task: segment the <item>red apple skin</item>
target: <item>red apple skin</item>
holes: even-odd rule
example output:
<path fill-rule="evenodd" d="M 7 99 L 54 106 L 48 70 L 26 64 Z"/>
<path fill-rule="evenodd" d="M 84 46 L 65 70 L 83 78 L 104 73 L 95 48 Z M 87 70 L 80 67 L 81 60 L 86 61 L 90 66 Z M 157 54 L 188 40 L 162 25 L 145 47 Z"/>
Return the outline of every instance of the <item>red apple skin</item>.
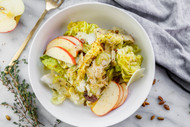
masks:
<path fill-rule="evenodd" d="M 57 39 L 61 38 L 59 39 L 64 39 L 70 42 L 75 45 L 77 45 L 75 43 L 70 40 L 66 38 L 63 37 L 65 36 L 61 36 L 56 38 L 55 39 L 59 38 Z"/>
<path fill-rule="evenodd" d="M 74 65 L 76 65 L 76 62 L 74 58 L 66 49 L 62 48 L 63 47 L 56 46 L 56 47 L 61 49 L 65 51 L 66 53 L 67 51 L 67 53 L 70 57 Z"/>
<path fill-rule="evenodd" d="M 83 47 L 83 43 L 81 42 L 82 41 L 77 38 L 73 36 L 70 36 L 76 39 L 80 42 L 82 47 Z"/>
<path fill-rule="evenodd" d="M 71 59 L 73 64 L 76 65 L 76 62 L 73 56 L 65 49 L 61 47 L 57 46 L 54 46 L 63 50 L 68 54 Z M 46 52 L 47 52 L 47 51 L 46 50 Z M 45 52 L 45 54 L 46 54 L 46 53 Z"/>
<path fill-rule="evenodd" d="M 17 25 L 16 24 L 15 28 L 9 31 L 5 32 L 0 32 L 1 33 L 8 33 L 14 31 L 16 29 Z"/>
<path fill-rule="evenodd" d="M 62 37 L 57 37 L 63 39 L 64 39 L 70 42 L 75 45 L 77 45 L 70 40 L 63 37 L 65 36 L 60 36 Z M 76 52 L 76 57 L 78 54 L 78 49 Z"/>
<path fill-rule="evenodd" d="M 119 96 L 118 100 L 116 104 L 112 110 L 116 109 L 119 105 L 120 104 L 123 97 L 123 90 L 121 86 L 117 83 L 117 85 L 119 88 Z"/>
<path fill-rule="evenodd" d="M 121 85 L 119 85 L 121 89 L 121 93 L 120 96 L 121 94 L 120 99 L 118 105 L 118 106 L 116 107 L 117 109 L 120 104 L 123 98 L 124 94 L 124 92 Z"/>
<path fill-rule="evenodd" d="M 48 43 L 50 43 L 57 39 L 62 39 L 66 40 L 70 42 L 74 45 L 77 46 L 75 43 L 70 40 L 66 38 L 63 37 L 65 36 L 61 36 L 57 37 L 51 41 Z M 77 56 L 79 51 L 77 49 L 76 52 L 76 56 Z M 46 50 L 47 50 L 47 49 L 46 48 Z"/>
<path fill-rule="evenodd" d="M 123 86 L 119 85 L 121 89 L 122 93 L 121 97 L 118 103 L 118 104 L 113 110 L 119 107 L 120 107 L 121 104 L 124 96 L 124 92 L 122 87 Z"/>
<path fill-rule="evenodd" d="M 77 38 L 73 36 L 62 36 L 65 37 L 71 37 L 77 39 L 80 43 L 83 48 L 83 43 Z"/>
<path fill-rule="evenodd" d="M 129 92 L 128 88 L 127 90 L 127 94 L 123 97 L 125 98 L 123 103 L 122 104 L 125 102 L 128 96 Z"/>
<path fill-rule="evenodd" d="M 127 90 L 127 94 L 124 95 L 122 100 L 121 101 L 121 102 L 117 108 L 123 105 L 127 98 L 129 93 L 128 88 Z M 123 89 L 123 87 L 121 88 Z M 123 91 L 124 91 L 125 90 L 123 90 Z"/>
<path fill-rule="evenodd" d="M 5 32 L 0 32 L 1 33 L 8 33 L 14 31 L 16 27 L 15 28 L 9 31 Z"/>

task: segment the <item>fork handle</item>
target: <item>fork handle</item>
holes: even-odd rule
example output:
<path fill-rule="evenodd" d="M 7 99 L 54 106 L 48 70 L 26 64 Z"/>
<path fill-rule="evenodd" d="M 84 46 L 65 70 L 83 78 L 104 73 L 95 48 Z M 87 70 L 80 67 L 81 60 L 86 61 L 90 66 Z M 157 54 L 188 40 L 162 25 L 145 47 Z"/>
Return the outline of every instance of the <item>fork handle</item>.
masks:
<path fill-rule="evenodd" d="M 45 9 L 43 13 L 33 28 L 30 32 L 25 40 L 22 44 L 19 49 L 15 55 L 12 59 L 10 63 L 9 62 L 9 66 L 12 66 L 14 61 L 17 60 L 18 60 L 18 59 L 27 45 L 30 40 L 38 27 L 44 18 L 48 11 Z"/>

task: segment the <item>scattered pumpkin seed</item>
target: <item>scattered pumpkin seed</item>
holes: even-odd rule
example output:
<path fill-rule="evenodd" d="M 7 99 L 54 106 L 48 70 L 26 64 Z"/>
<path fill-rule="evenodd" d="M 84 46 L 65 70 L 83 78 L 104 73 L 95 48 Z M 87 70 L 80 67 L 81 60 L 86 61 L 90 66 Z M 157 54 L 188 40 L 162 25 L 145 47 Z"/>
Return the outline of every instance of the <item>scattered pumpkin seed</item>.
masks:
<path fill-rule="evenodd" d="M 160 100 L 159 105 L 163 105 L 166 101 L 161 101 Z"/>
<path fill-rule="evenodd" d="M 150 120 L 151 119 L 152 121 L 155 117 L 155 116 L 156 115 L 151 116 Z"/>
<path fill-rule="evenodd" d="M 11 119 L 12 118 L 8 115 L 6 115 L 6 118 L 9 122 Z"/>
<path fill-rule="evenodd" d="M 170 110 L 170 107 L 166 104 L 165 103 L 164 107 L 166 110 Z"/>
<path fill-rule="evenodd" d="M 142 119 L 142 116 L 140 115 L 136 115 L 137 120 L 138 119 Z"/>
<path fill-rule="evenodd" d="M 164 120 L 164 117 L 157 117 L 158 120 Z"/>
<path fill-rule="evenodd" d="M 145 105 L 150 105 L 150 103 L 145 101 L 145 103 L 144 101 Z"/>
<path fill-rule="evenodd" d="M 160 96 L 158 96 L 158 99 L 161 101 L 163 101 L 163 98 Z"/>
<path fill-rule="evenodd" d="M 153 80 L 153 86 L 156 82 L 156 79 Z"/>
<path fill-rule="evenodd" d="M 145 101 L 149 100 L 146 98 L 142 105 L 144 107 L 147 105 L 149 105 L 149 103 Z"/>

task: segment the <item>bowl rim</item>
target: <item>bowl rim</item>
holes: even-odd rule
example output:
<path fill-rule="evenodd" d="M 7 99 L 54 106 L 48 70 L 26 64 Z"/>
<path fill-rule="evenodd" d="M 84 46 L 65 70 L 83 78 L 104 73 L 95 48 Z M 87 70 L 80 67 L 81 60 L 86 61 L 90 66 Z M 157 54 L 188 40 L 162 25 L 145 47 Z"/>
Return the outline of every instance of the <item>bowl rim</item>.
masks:
<path fill-rule="evenodd" d="M 60 13 L 64 12 L 64 11 L 74 7 L 76 7 L 84 5 L 95 5 L 93 4 L 106 6 L 115 9 L 124 13 L 130 17 L 133 21 L 137 23 L 140 28 L 144 33 L 146 37 L 151 48 L 150 50 L 152 55 L 153 69 L 152 67 L 153 78 L 154 80 L 155 70 L 155 57 L 152 45 L 149 37 L 147 33 L 140 23 L 132 16 L 123 9 L 121 8 L 119 8 L 110 4 L 98 2 L 84 2 L 82 3 L 74 4 L 59 10 L 53 14 L 47 19 L 44 22 L 40 27 L 36 33 L 32 41 L 32 42 L 28 56 L 28 68 L 29 80 L 33 91 L 35 94 L 35 89 L 32 84 L 31 73 L 30 69 L 31 67 L 31 63 L 32 63 L 30 58 L 31 56 L 34 43 L 34 40 L 36 40 L 37 36 L 39 33 L 49 21 L 50 20 L 54 17 Z M 137 111 L 140 107 L 141 105 L 135 107 L 134 112 L 131 112 L 128 116 L 128 117 L 124 117 L 121 119 L 117 121 L 111 121 L 105 126 L 109 126 L 114 125 L 120 122 L 121 122 L 129 117 Z M 50 114 L 56 118 L 57 118 L 53 113 L 48 110 L 46 106 L 43 105 L 42 100 L 39 100 L 37 96 L 36 97 L 45 110 L 50 113 Z M 149 89 L 147 90 L 148 92 L 143 96 L 147 97 L 150 92 L 152 85 L 150 85 Z M 77 126 L 76 124 L 67 122 L 68 121 L 63 121 L 66 123 L 75 126 Z M 142 101 L 141 103 L 143 103 Z M 79 126 L 81 125 L 77 125 Z"/>

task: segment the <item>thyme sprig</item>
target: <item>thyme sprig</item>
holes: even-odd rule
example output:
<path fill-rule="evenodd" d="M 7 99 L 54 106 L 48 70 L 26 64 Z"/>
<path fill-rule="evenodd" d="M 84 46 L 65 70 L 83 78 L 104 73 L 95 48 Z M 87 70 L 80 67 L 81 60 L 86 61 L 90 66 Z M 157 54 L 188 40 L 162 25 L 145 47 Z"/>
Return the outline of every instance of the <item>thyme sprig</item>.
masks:
<path fill-rule="evenodd" d="M 58 127 L 56 126 L 62 122 L 58 119 L 56 119 L 54 126 L 54 127 Z"/>
<path fill-rule="evenodd" d="M 5 102 L 1 103 L 0 105 L 7 106 L 5 107 L 10 107 L 19 117 L 19 121 L 17 122 L 12 122 L 15 124 L 19 126 L 20 127 L 30 126 L 35 127 L 39 127 L 40 122 L 38 120 L 36 104 L 35 98 L 36 98 L 34 93 L 33 93 L 28 90 L 29 86 L 29 84 L 24 80 L 20 81 L 20 77 L 19 74 L 20 70 L 18 64 L 19 66 L 19 61 L 17 60 L 16 62 L 15 60 L 12 66 L 7 66 L 4 71 L 3 70 L 0 74 L 0 80 L 4 86 L 5 86 L 9 89 L 7 90 L 11 92 L 14 94 L 14 100 L 13 104 L 9 104 Z M 28 63 L 24 60 L 23 60 L 26 65 Z"/>

